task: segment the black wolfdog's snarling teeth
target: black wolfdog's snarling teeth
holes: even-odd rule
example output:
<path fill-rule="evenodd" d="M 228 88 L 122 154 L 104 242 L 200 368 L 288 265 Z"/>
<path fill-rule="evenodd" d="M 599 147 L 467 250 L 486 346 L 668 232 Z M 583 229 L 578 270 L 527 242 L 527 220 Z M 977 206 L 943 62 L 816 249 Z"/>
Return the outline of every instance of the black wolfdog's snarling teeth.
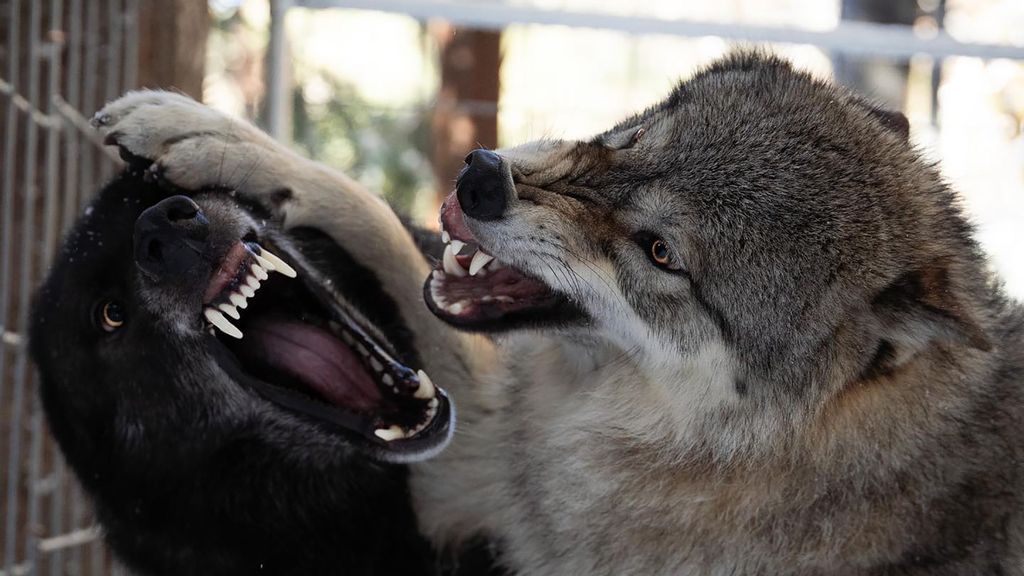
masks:
<path fill-rule="evenodd" d="M 302 413 L 313 413 L 375 442 L 401 447 L 416 446 L 443 432 L 451 409 L 442 389 L 437 389 L 425 371 L 412 369 L 401 362 L 390 344 L 342 305 L 340 296 L 323 287 L 323 279 L 298 260 L 294 267 L 253 240 L 242 239 L 229 248 L 212 273 L 203 298 L 203 315 L 210 333 L 232 357 L 225 365 L 271 398 Z M 270 290 L 271 296 L 253 300 L 256 293 Z M 225 341 L 218 340 L 219 332 L 230 337 Z M 325 413 L 324 404 L 335 409 Z M 237 343 L 246 334 L 246 344 Z"/>
<path fill-rule="evenodd" d="M 379 428 L 374 431 L 375 435 L 386 442 L 390 442 L 398 439 L 414 437 L 433 423 L 438 410 L 439 402 L 435 396 L 436 389 L 427 374 L 422 369 L 417 371 L 419 384 L 413 395 L 414 399 L 429 400 L 424 418 L 419 424 L 407 429 L 397 425 L 392 425 L 386 428 Z"/>
<path fill-rule="evenodd" d="M 267 270 L 272 271 L 276 271 L 290 278 L 297 278 L 297 273 L 293 268 L 281 259 L 258 245 L 252 244 L 250 248 L 260 265 Z"/>
<path fill-rule="evenodd" d="M 239 339 L 243 338 L 243 333 L 226 318 L 225 314 L 236 320 L 242 317 L 237 309 L 246 309 L 248 305 L 247 300 L 254 297 L 262 282 L 268 280 L 270 272 L 276 272 L 290 278 L 297 278 L 297 272 L 280 258 L 254 242 L 239 241 L 229 251 L 213 275 L 205 296 L 203 315 L 210 324 L 229 336 Z"/>

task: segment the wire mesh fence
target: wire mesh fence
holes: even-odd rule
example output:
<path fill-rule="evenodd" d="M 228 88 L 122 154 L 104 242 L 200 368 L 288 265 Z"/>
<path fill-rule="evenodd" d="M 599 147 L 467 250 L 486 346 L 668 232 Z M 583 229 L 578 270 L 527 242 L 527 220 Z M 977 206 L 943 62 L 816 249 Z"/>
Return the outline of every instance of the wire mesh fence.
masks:
<path fill-rule="evenodd" d="M 0 544 L 0 574 L 105 574 L 117 569 L 104 548 L 87 499 L 73 479 L 46 430 L 27 352 L 28 314 L 32 289 L 41 279 L 61 237 L 99 183 L 109 179 L 117 168 L 117 159 L 105 150 L 88 124 L 88 116 L 104 102 L 136 84 L 138 49 L 137 28 L 138 0 L 9 0 L 0 3 L 0 34 L 3 57 L 0 73 L 2 198 L 0 205 L 0 430 Z"/>

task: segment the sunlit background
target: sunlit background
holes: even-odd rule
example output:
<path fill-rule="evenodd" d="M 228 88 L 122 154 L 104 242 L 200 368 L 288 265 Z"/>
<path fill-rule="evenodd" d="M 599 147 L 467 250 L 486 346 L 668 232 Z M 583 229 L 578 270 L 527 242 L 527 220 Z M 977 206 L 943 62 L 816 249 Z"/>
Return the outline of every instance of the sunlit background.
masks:
<path fill-rule="evenodd" d="M 431 26 L 406 15 L 357 10 L 292 8 L 286 18 L 289 71 L 294 83 L 293 144 L 305 153 L 347 171 L 423 221 L 428 223 L 444 178 L 431 172 L 431 111 L 439 90 L 438 47 Z M 501 33 L 500 95 L 493 109 L 481 112 L 496 114 L 499 146 L 545 136 L 584 137 L 604 129 L 624 116 L 661 98 L 675 82 L 734 46 L 716 37 L 691 38 L 659 35 L 638 35 L 554 25 L 511 25 Z M 915 57 L 909 63 L 904 90 L 894 98 L 877 92 L 884 79 L 864 82 L 858 88 L 903 110 L 912 122 L 912 138 L 926 157 L 940 161 L 944 174 L 962 194 L 980 237 L 1011 292 L 1024 297 L 1024 261 L 1016 252 L 1024 243 L 1024 159 L 1024 62 L 955 57 L 942 60 L 935 110 L 932 99 L 933 58 Z M 265 92 L 264 52 L 271 13 L 267 0 L 212 0 L 215 32 L 211 35 L 203 94 L 208 103 L 237 115 L 257 118 Z M 715 2 L 580 0 L 538 0 L 522 3 L 543 8 L 827 30 L 840 23 L 841 8 L 839 0 L 738 0 Z M 957 40 L 1024 44 L 1024 3 L 1017 0 L 962 0 L 946 2 L 944 27 Z M 833 55 L 812 46 L 779 44 L 771 48 L 819 76 L 832 77 L 835 66 Z M 926 36 L 934 26 L 928 16 L 917 16 L 913 25 Z M 933 10 L 937 1 L 920 0 L 918 13 Z"/>

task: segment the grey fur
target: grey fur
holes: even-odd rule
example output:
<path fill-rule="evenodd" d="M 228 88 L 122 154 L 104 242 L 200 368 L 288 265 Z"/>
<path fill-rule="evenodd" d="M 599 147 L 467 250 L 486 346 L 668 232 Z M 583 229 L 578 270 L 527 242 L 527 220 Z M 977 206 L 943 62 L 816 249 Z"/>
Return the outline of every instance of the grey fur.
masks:
<path fill-rule="evenodd" d="M 482 533 L 498 540 L 507 566 L 521 574 L 1023 574 L 1020 516 L 1021 384 L 1024 379 L 1024 309 L 1004 298 L 948 185 L 907 143 L 905 120 L 771 57 L 744 52 L 716 63 L 678 86 L 666 100 L 587 142 L 545 141 L 500 151 L 517 190 L 503 219 L 467 224 L 490 254 L 548 282 L 586 312 L 580 322 L 483 339 L 459 334 L 424 316 L 422 303 L 404 283 L 418 284 L 426 272 L 405 256 L 414 250 L 391 213 L 365 201 L 352 182 L 295 157 L 255 134 L 219 144 L 243 162 L 257 142 L 267 150 L 247 183 L 266 192 L 288 183 L 287 218 L 315 223 L 382 273 L 414 329 L 438 347 L 420 353 L 460 406 L 460 424 L 452 445 L 437 458 L 414 467 L 414 495 L 423 530 L 439 544 L 456 543 Z M 159 161 L 169 173 L 215 175 L 216 160 L 182 154 Z M 665 239 L 684 273 L 660 271 L 644 254 L 651 235 Z M 178 102 L 135 116 L 140 127 Z M 193 112 L 171 110 L 176 128 Z M 370 227 L 387 250 L 365 240 Z"/>
<path fill-rule="evenodd" d="M 1020 572 L 1018 514 L 1022 311 L 999 293 L 951 191 L 907 143 L 903 124 L 840 88 L 817 81 L 774 58 L 742 53 L 715 64 L 679 86 L 667 100 L 588 142 L 545 142 L 501 151 L 519 191 L 501 221 L 467 223 L 486 250 L 564 291 L 588 312 L 589 322 L 504 346 L 512 385 L 505 387 L 504 406 L 481 433 L 505 468 L 481 524 L 504 541 L 509 564 L 528 574 L 971 574 Z M 635 234 L 650 233 L 666 240 L 688 273 L 671 274 L 652 266 Z M 450 531 L 436 502 L 437 533 Z M 434 519 L 434 502 L 426 501 L 420 514 Z M 638 141 L 622 136 L 643 129 Z"/>

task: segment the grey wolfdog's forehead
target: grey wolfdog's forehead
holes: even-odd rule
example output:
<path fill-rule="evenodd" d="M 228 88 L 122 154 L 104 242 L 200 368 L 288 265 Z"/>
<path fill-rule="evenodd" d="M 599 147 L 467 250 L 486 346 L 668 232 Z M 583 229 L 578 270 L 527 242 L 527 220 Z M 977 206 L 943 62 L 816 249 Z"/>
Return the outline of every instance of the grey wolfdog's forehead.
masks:
<path fill-rule="evenodd" d="M 536 185 L 567 181 L 604 205 L 644 212 L 648 221 L 656 213 L 691 226 L 686 241 L 723 245 L 722 231 L 735 240 L 737 226 L 762 236 L 801 241 L 805 247 L 828 242 L 860 251 L 887 229 L 898 228 L 903 235 L 932 235 L 930 218 L 949 216 L 951 196 L 935 169 L 920 160 L 907 141 L 905 124 L 893 126 L 893 119 L 903 117 L 878 108 L 843 89 L 799 71 L 783 60 L 751 52 L 742 52 L 718 62 L 679 84 L 666 99 L 587 141 L 540 141 L 511 149 L 505 154 L 513 165 L 513 176 Z M 906 218 L 912 212 L 924 217 Z"/>

